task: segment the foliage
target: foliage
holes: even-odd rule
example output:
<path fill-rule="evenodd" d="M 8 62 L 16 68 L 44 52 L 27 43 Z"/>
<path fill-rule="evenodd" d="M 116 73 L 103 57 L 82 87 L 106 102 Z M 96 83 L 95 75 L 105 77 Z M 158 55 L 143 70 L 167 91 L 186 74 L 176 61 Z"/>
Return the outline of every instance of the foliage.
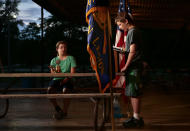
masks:
<path fill-rule="evenodd" d="M 21 1 L 18 0 L 4 0 L 6 1 L 1 1 L 0 4 L 0 29 L 1 37 L 4 37 L 7 32 L 8 27 L 10 24 L 12 28 L 11 28 L 13 32 L 13 34 L 17 34 L 18 36 L 19 31 L 17 26 L 18 24 L 23 25 L 22 21 L 20 20 L 17 21 L 16 19 L 16 15 L 17 16 L 19 11 L 17 7 L 19 2 Z"/>
<path fill-rule="evenodd" d="M 18 38 L 19 34 L 18 24 L 22 26 L 23 24 L 22 20 L 17 20 L 16 17 L 17 16 L 19 11 L 18 8 L 17 8 L 20 1 L 21 0 L 1 0 L 0 3 L 0 41 L 1 45 L 0 52 L 0 57 L 4 56 L 3 57 L 2 59 L 5 61 L 3 62 L 4 64 L 6 59 L 8 47 L 7 44 L 9 40 L 11 42 L 14 41 Z"/>
<path fill-rule="evenodd" d="M 79 24 L 75 24 L 62 18 L 59 18 L 54 16 L 50 16 L 50 17 L 45 19 L 44 22 L 45 36 L 44 40 L 46 47 L 46 48 L 50 53 L 46 55 L 49 56 L 49 60 L 56 55 L 53 54 L 57 54 L 55 52 L 55 43 L 56 45 L 57 41 L 64 40 L 68 42 L 69 49 L 69 53 L 75 57 L 77 61 L 78 64 L 87 65 L 89 65 L 89 58 L 86 48 L 87 42 L 86 44 L 87 33 L 82 29 L 86 26 Z"/>
<path fill-rule="evenodd" d="M 38 23 L 32 22 L 28 24 L 20 33 L 19 39 L 20 38 L 22 40 L 39 40 L 40 38 L 40 27 L 36 24 Z"/>

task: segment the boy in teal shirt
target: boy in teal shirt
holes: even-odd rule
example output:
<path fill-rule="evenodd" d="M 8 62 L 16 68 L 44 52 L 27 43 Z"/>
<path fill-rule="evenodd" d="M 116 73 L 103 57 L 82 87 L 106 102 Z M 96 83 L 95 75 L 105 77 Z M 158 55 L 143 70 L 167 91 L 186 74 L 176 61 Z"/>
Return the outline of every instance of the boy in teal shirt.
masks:
<path fill-rule="evenodd" d="M 51 73 L 75 73 L 76 63 L 76 62 L 73 56 L 69 56 L 67 53 L 67 43 L 62 41 L 59 41 L 56 45 L 56 50 L 58 54 L 58 56 L 52 59 L 50 65 Z M 71 82 L 71 77 L 58 77 L 52 79 L 54 80 L 50 81 L 48 89 L 48 94 L 54 94 L 60 91 L 64 93 L 72 92 L 73 88 L 73 86 Z M 54 118 L 59 119 L 61 119 L 67 116 L 67 112 L 70 102 L 70 100 L 69 99 L 65 99 L 64 102 L 64 107 L 62 110 L 61 108 L 58 104 L 56 100 L 57 99 L 50 99 L 50 100 L 54 107 L 56 112 L 54 115 Z"/>

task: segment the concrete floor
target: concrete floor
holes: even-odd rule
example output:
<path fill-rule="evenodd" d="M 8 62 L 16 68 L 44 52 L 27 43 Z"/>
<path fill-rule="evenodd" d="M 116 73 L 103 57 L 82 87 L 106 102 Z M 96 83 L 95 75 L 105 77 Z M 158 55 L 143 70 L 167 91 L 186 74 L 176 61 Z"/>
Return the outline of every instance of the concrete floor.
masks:
<path fill-rule="evenodd" d="M 68 117 L 60 121 L 52 119 L 53 109 L 47 99 L 14 99 L 16 100 L 10 99 L 10 106 L 9 111 L 6 117 L 0 120 L 0 131 L 24 131 L 28 130 L 29 131 L 93 131 L 93 103 L 89 100 L 84 99 L 80 100 L 75 100 L 77 99 L 72 100 Z M 116 119 L 116 131 L 135 131 L 139 130 L 146 131 L 190 131 L 190 90 L 184 89 L 170 89 L 150 87 L 144 89 L 144 95 L 142 99 L 142 115 L 144 119 L 145 123 L 145 127 L 141 129 L 123 129 L 122 124 L 123 119 Z M 111 131 L 111 124 L 109 122 L 105 125 L 107 131 Z M 123 107 L 124 110 L 127 107 Z"/>

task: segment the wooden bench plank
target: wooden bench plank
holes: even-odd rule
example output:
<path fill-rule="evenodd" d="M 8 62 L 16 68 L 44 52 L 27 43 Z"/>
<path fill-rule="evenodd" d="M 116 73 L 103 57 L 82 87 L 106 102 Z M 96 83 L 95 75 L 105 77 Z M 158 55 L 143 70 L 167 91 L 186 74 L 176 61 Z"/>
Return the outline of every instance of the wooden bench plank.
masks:
<path fill-rule="evenodd" d="M 0 88 L 0 92 L 2 92 L 6 90 L 8 92 L 36 92 L 40 91 L 38 92 L 43 91 L 47 91 L 47 88 L 10 88 L 6 89 L 6 87 L 2 88 L 1 86 Z"/>
<path fill-rule="evenodd" d="M 70 77 L 68 76 L 77 77 L 87 77 L 92 76 L 90 77 L 95 76 L 97 75 L 94 73 L 0 73 L 0 77 L 67 77 L 65 76 Z M 118 75 L 126 75 L 123 73 L 115 73 Z"/>
<path fill-rule="evenodd" d="M 0 99 L 18 98 L 18 99 L 22 98 L 20 99 L 27 98 L 70 98 L 74 99 L 81 98 L 92 98 L 90 97 L 97 98 L 107 98 L 111 97 L 110 94 L 111 93 L 89 93 L 87 94 L 6 94 L 0 95 Z M 120 93 L 113 93 L 113 96 L 119 96 L 122 94 Z"/>

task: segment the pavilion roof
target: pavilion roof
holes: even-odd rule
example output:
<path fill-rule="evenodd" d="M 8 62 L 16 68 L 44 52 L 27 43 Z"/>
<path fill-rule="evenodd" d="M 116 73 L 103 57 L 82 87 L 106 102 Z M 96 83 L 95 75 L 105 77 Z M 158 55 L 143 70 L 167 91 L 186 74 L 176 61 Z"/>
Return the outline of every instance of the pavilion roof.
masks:
<path fill-rule="evenodd" d="M 127 0 L 130 4 L 132 11 L 132 13 L 137 24 L 137 26 L 144 28 L 173 29 L 177 29 L 181 28 L 185 26 L 186 28 L 190 29 L 190 1 L 188 0 Z M 87 0 L 32 0 L 36 3 L 44 8 L 51 13 L 59 17 L 65 18 L 77 23 L 85 23 L 85 13 Z M 119 1 L 120 0 L 110 0 L 111 16 L 113 20 L 116 16 L 118 11 Z"/>

